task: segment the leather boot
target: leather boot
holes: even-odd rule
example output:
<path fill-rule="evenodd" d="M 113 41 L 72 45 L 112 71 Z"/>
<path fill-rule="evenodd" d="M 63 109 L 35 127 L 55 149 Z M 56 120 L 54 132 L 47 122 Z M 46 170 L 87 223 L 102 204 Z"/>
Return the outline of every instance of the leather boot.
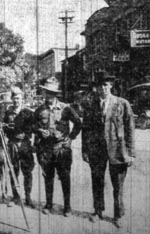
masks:
<path fill-rule="evenodd" d="M 32 201 L 30 197 L 30 195 L 26 195 L 25 204 L 27 206 L 31 207 L 33 210 L 35 207 L 35 206 Z"/>

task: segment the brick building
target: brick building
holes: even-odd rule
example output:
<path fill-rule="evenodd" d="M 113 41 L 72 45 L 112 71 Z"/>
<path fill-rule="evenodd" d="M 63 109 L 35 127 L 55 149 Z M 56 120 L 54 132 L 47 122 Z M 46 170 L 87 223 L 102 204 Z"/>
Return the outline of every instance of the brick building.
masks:
<path fill-rule="evenodd" d="M 95 78 L 95 73 L 104 70 L 106 70 L 117 77 L 116 85 L 118 88 L 120 95 L 123 95 L 123 91 L 127 89 L 132 85 L 143 81 L 144 77 L 150 75 L 150 45 L 146 43 L 140 46 L 133 46 L 131 41 L 133 40 L 133 35 L 139 33 L 139 37 L 147 37 L 147 42 L 150 39 L 150 5 L 149 1 L 145 0 L 115 0 L 109 1 L 109 0 L 105 2 L 107 2 L 109 6 L 101 9 L 95 12 L 87 21 L 84 32 L 81 33 L 84 35 L 86 40 L 86 60 L 87 74 L 93 81 Z M 144 38 L 142 42 L 146 41 Z"/>
<path fill-rule="evenodd" d="M 61 84 L 62 73 L 62 69 L 61 64 L 65 57 L 65 49 L 63 48 L 53 48 L 43 53 L 38 55 L 26 54 L 26 61 L 35 69 L 37 74 L 38 74 L 38 78 L 40 83 L 44 83 L 45 79 L 52 76 L 56 76 L 57 78 L 60 82 Z M 71 49 L 68 49 L 68 56 L 72 56 L 77 50 L 79 48 L 75 48 Z"/>

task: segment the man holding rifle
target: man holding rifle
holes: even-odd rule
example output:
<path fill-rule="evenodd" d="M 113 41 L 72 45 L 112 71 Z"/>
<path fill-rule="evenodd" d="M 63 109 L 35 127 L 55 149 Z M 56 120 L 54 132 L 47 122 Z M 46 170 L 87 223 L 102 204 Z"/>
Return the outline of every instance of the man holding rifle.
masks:
<path fill-rule="evenodd" d="M 24 178 L 25 200 L 25 204 L 30 207 L 34 208 L 30 195 L 31 195 L 32 183 L 32 171 L 34 167 L 34 159 L 32 153 L 32 149 L 30 140 L 32 131 L 31 130 L 33 115 L 32 111 L 28 109 L 23 107 L 23 94 L 22 90 L 18 87 L 13 87 L 12 90 L 12 96 L 13 105 L 9 107 L 5 114 L 4 119 L 3 121 L 5 125 L 4 128 L 4 132 L 5 132 L 8 139 L 8 147 L 12 164 L 13 165 L 15 174 L 17 179 L 18 179 L 19 173 L 20 168 L 21 168 Z M 10 176 L 11 180 L 11 184 L 13 196 L 13 201 L 16 205 L 20 203 L 19 194 L 18 194 L 11 174 Z"/>

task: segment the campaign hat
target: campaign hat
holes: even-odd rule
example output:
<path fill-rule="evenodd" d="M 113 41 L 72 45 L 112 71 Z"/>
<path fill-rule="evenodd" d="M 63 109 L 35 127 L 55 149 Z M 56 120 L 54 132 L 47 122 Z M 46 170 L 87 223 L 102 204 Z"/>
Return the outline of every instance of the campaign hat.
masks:
<path fill-rule="evenodd" d="M 39 87 L 46 91 L 54 93 L 60 93 L 61 91 L 59 88 L 59 83 L 57 79 L 55 79 L 57 78 L 53 76 L 53 77 L 48 78 L 45 83 L 44 85 L 39 85 Z"/>

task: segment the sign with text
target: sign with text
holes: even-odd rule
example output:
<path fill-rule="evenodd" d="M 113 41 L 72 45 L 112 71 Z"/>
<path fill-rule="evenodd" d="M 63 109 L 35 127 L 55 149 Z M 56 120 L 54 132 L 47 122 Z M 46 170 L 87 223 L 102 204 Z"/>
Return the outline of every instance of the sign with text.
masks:
<path fill-rule="evenodd" d="M 122 52 L 114 52 L 113 55 L 113 62 L 125 62 L 130 61 L 130 53 L 126 51 Z"/>
<path fill-rule="evenodd" d="M 150 30 L 131 30 L 130 33 L 130 37 L 131 47 L 150 47 Z"/>

